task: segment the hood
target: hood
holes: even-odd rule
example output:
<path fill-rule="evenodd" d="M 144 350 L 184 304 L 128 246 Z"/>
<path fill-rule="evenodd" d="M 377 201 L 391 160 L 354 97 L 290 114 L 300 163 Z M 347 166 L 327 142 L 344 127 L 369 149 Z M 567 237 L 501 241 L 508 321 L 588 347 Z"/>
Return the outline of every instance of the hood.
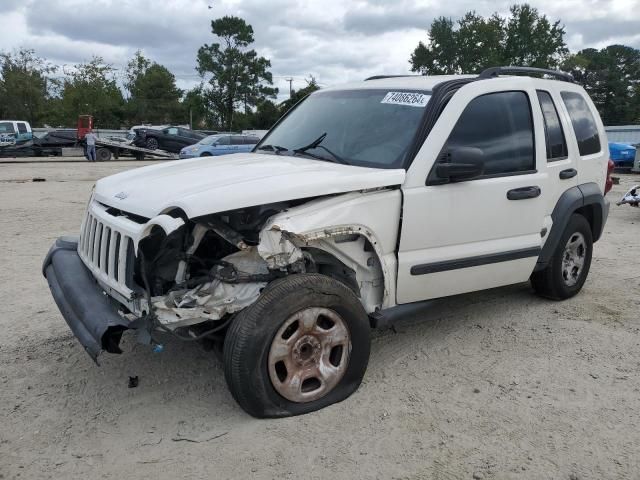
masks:
<path fill-rule="evenodd" d="M 238 154 L 215 157 L 199 157 L 194 159 L 173 161 L 135 169 L 101 179 L 96 183 L 94 198 L 101 203 L 138 215 L 151 218 L 173 207 L 181 208 L 190 218 L 257 205 L 403 184 L 406 171 L 399 169 L 378 169 L 344 165 L 298 157 L 251 153 Z"/>

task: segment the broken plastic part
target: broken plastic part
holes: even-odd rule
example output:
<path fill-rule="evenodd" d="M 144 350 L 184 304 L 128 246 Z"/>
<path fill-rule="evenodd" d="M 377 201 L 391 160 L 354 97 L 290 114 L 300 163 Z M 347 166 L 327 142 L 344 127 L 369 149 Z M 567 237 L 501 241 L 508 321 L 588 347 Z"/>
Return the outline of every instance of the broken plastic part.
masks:
<path fill-rule="evenodd" d="M 164 296 L 151 298 L 158 319 L 161 324 L 171 329 L 192 325 L 209 320 L 220 320 L 227 314 L 237 312 L 254 302 L 259 296 L 262 289 L 266 286 L 267 282 L 228 283 L 215 278 L 207 282 L 190 289 L 175 290 Z M 266 262 L 259 256 L 256 247 L 249 247 L 248 249 L 226 256 L 223 260 L 234 266 L 237 271 L 245 275 L 269 275 Z"/>
<path fill-rule="evenodd" d="M 621 205 L 626 204 L 637 207 L 640 205 L 640 185 L 635 185 L 624 194 L 620 200 L 615 204 L 619 206 Z"/>
<path fill-rule="evenodd" d="M 263 230 L 260 235 L 260 242 L 257 248 L 260 255 L 266 262 L 269 268 L 273 270 L 283 268 L 300 260 L 303 258 L 302 250 L 292 242 L 295 236 L 274 226 L 267 230 Z"/>

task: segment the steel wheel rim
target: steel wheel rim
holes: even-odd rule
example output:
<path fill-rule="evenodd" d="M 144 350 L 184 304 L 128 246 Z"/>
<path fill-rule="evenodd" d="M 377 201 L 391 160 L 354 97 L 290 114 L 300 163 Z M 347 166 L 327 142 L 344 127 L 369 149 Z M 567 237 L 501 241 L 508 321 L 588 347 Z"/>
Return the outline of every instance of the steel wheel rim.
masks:
<path fill-rule="evenodd" d="M 562 275 L 564 283 L 570 287 L 576 285 L 584 268 L 587 249 L 586 241 L 582 233 L 574 232 L 569 238 L 565 246 L 562 259 Z"/>
<path fill-rule="evenodd" d="M 309 307 L 293 314 L 284 322 L 274 337 L 269 351 L 268 366 L 270 380 L 276 392 L 288 400 L 298 403 L 304 403 L 314 401 L 326 395 L 338 384 L 345 374 L 348 365 L 351 349 L 350 333 L 343 319 L 335 311 L 320 307 Z"/>

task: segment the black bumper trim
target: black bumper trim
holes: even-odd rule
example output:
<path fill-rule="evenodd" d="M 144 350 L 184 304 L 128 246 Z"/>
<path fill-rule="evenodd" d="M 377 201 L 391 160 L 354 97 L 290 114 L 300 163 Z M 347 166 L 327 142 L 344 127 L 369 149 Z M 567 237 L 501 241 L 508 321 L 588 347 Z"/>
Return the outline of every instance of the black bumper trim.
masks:
<path fill-rule="evenodd" d="M 43 273 L 46 278 L 55 301 L 69 327 L 91 357 L 97 364 L 97 357 L 103 349 L 111 353 L 121 353 L 119 342 L 123 331 L 129 328 L 129 322 L 118 314 L 116 307 L 97 283 L 90 272 L 85 266 L 77 253 L 78 238 L 72 237 L 60 237 L 53 245 L 45 258 L 43 265 Z"/>

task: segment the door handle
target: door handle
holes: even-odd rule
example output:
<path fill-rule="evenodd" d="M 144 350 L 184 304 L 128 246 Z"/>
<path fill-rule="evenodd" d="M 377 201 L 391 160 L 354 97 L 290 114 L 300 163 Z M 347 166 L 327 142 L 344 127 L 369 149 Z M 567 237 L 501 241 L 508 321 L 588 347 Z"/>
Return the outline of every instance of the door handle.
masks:
<path fill-rule="evenodd" d="M 541 193 L 541 189 L 537 186 L 530 186 L 526 187 L 523 187 L 510 190 L 507 193 L 507 200 L 518 200 L 534 198 L 538 197 Z"/>
<path fill-rule="evenodd" d="M 560 179 L 569 179 L 575 177 L 577 174 L 577 170 L 572 168 L 568 169 L 567 169 L 560 171 L 559 176 Z"/>

